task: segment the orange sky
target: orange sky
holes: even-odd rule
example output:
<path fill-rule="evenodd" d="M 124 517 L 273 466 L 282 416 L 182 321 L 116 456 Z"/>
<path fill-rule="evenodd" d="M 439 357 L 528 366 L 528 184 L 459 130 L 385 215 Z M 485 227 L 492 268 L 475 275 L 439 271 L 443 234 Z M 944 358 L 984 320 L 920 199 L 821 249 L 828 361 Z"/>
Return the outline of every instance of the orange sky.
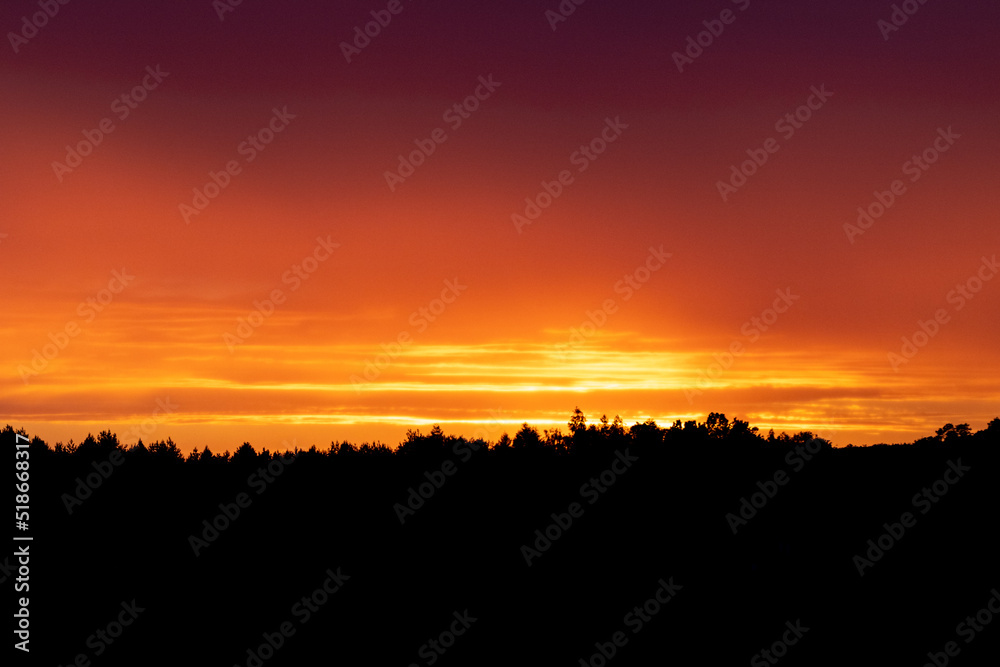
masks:
<path fill-rule="evenodd" d="M 318 444 L 342 439 L 399 442 L 407 429 L 441 423 L 447 432 L 470 434 L 485 423 L 491 439 L 527 420 L 540 428 L 563 427 L 577 404 L 592 418 L 619 413 L 629 424 L 651 416 L 663 425 L 720 411 L 766 429 L 816 431 L 838 443 L 913 440 L 952 420 L 980 429 L 1000 413 L 996 336 L 1000 280 L 987 280 L 970 300 L 950 292 L 988 275 L 997 252 L 997 110 L 996 6 L 976 2 L 965 14 L 931 3 L 886 42 L 875 26 L 886 8 L 788 9 L 750 5 L 735 22 L 681 74 L 670 58 L 718 10 L 648 7 L 634 14 L 589 2 L 553 32 L 537 6 L 524 4 L 500 19 L 488 9 L 410 5 L 348 65 L 337 46 L 373 7 L 316 8 L 314 18 L 246 4 L 222 22 L 210 11 L 157 9 L 152 17 L 70 4 L 23 47 L 0 58 L 4 158 L 0 164 L 0 260 L 5 316 L 0 326 L 0 418 L 55 443 L 110 428 L 131 443 L 146 420 L 145 441 L 170 436 L 184 449 Z M 898 178 L 907 188 L 878 220 L 852 242 L 844 227 Z M 717 183 L 772 137 L 780 148 L 724 202 Z M 405 181 L 390 190 L 384 174 L 440 127 L 447 137 Z M 238 165 L 227 187 L 187 223 L 180 207 L 232 160 Z M 107 117 L 115 127 L 74 170 L 57 175 L 52 166 Z M 942 324 L 919 353 L 895 371 L 888 357 L 941 308 Z M 511 222 L 564 169 L 573 179 L 529 226 Z M 832 93 L 789 138 L 775 124 L 822 86 Z M 158 67 L 168 74 L 122 119 L 114 102 Z M 905 164 L 949 129 L 957 136 L 917 180 Z M 236 346 L 226 336 L 277 290 L 282 301 Z M 292 116 L 252 160 L 242 142 L 271 123 L 276 109 Z M 592 161 L 575 153 L 610 126 L 619 121 L 615 139 Z M 443 113 L 478 89 L 485 98 L 457 127 Z M 763 330 L 780 291 L 798 297 Z M 3 29 L 13 29 L 31 4 L 4 9 Z M 744 347 L 729 365 L 724 356 L 735 340 Z M 486 96 L 479 80 L 492 76 L 496 87 Z"/>

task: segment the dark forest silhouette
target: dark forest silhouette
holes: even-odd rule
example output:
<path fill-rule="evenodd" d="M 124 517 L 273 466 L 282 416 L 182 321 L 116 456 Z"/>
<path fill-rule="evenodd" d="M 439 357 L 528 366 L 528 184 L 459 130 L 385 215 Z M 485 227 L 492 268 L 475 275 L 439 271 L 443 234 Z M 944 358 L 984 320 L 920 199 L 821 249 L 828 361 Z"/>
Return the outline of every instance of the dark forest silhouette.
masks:
<path fill-rule="evenodd" d="M 314 445 L 307 450 L 293 450 L 312 459 L 348 456 L 434 456 L 443 455 L 460 445 L 474 445 L 474 450 L 498 452 L 513 451 L 577 454 L 630 445 L 643 446 L 689 447 L 782 449 L 815 440 L 822 441 L 825 449 L 831 444 L 808 431 L 775 434 L 773 429 L 765 436 L 740 418 L 730 421 L 723 413 L 710 412 L 705 422 L 675 420 L 670 427 L 659 427 L 653 419 L 627 427 L 617 415 L 612 422 L 603 414 L 598 423 L 587 424 L 585 413 L 576 408 L 568 423 L 568 434 L 558 428 L 541 431 L 525 422 L 512 438 L 505 432 L 495 441 L 446 435 L 436 423 L 425 436 L 418 430 L 408 430 L 405 439 L 394 449 L 382 443 L 364 443 L 359 446 L 347 441 L 333 441 L 328 449 L 320 450 Z M 140 440 L 132 446 L 122 444 L 115 433 L 105 429 L 96 436 L 89 434 L 80 444 L 59 442 L 51 447 L 36 436 L 31 443 L 42 455 L 59 457 L 73 455 L 85 458 L 106 457 L 118 449 L 128 460 L 197 463 L 229 463 L 240 464 L 269 460 L 279 454 L 264 448 L 259 454 L 249 442 L 245 442 L 233 452 L 213 453 L 209 447 L 193 449 L 186 457 L 172 439 L 154 441 L 148 446 Z M 1000 438 L 1000 418 L 995 418 L 981 431 L 973 432 L 968 423 L 957 424 L 947 423 L 931 435 L 899 446 L 932 447 L 943 443 L 952 444 L 970 437 L 977 441 Z M 16 430 L 8 424 L 2 432 L 11 437 Z M 869 446 L 882 447 L 889 445 L 882 443 Z M 17 433 L 28 434 L 21 428 Z M 844 449 L 854 448 L 849 443 Z"/>
<path fill-rule="evenodd" d="M 956 626 L 983 608 L 1000 579 L 994 543 L 999 506 L 1000 418 L 976 433 L 966 424 L 949 424 L 910 444 L 835 448 L 811 432 L 769 434 L 719 413 L 663 428 L 651 421 L 626 427 L 620 419 L 590 421 L 577 409 L 564 430 L 539 431 L 527 424 L 490 442 L 445 434 L 437 425 L 427 433 L 412 430 L 398 446 L 341 442 L 279 454 L 244 443 L 231 453 L 197 449 L 186 456 L 171 439 L 125 446 L 108 430 L 65 445 L 31 439 L 33 657 L 68 666 L 83 653 L 94 665 L 137 664 L 297 665 L 302 664 L 453 665 L 646 665 L 696 659 L 702 664 L 926 664 L 952 640 L 962 665 L 982 664 L 1000 648 L 1000 615 L 967 643 Z M 144 611 L 111 642 L 96 636 L 133 601 Z M 2 432 L 5 444 L 17 433 L 8 425 Z M 649 603 L 670 589 L 669 603 Z M 809 628 L 801 637 L 788 634 L 790 627 Z"/>

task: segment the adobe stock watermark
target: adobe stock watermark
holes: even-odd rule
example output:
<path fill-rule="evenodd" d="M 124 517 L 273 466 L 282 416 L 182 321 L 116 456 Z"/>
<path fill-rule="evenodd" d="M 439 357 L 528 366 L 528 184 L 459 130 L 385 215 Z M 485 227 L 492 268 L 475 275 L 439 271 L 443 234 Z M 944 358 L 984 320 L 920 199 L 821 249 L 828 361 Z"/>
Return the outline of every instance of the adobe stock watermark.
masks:
<path fill-rule="evenodd" d="M 578 519 L 582 517 L 586 508 L 578 502 L 571 502 L 564 513 L 551 513 L 552 522 L 543 528 L 534 530 L 535 540 L 530 544 L 523 544 L 519 550 L 529 568 L 532 564 L 532 560 L 538 558 L 550 549 L 574 523 Z M 582 485 L 579 490 L 580 497 L 587 500 L 588 505 L 596 503 L 639 458 L 629 454 L 628 448 L 615 452 L 615 457 L 609 467 Z"/>
<path fill-rule="evenodd" d="M 449 477 L 455 474 L 459 468 L 455 461 L 447 459 L 435 470 L 426 471 L 422 474 L 425 480 L 417 485 L 409 487 L 405 503 L 398 502 L 393 505 L 393 509 L 401 524 L 405 524 L 406 520 L 416 514 L 443 486 Z M 476 452 L 480 450 L 482 446 L 474 441 L 457 441 L 452 448 L 452 454 L 458 458 L 460 463 L 468 463 Z M 493 419 L 489 423 L 490 429 L 480 427 L 472 437 L 486 440 L 490 432 L 494 432 L 501 423 L 501 410 L 491 410 L 490 414 Z"/>
<path fill-rule="evenodd" d="M 558 24 L 566 21 L 575 12 L 577 7 L 585 3 L 587 0 L 561 0 L 555 10 L 545 10 L 544 17 L 551 27 L 552 31 L 556 31 Z"/>
<path fill-rule="evenodd" d="M 492 418 L 482 426 L 475 429 L 472 435 L 472 440 L 479 439 L 487 442 L 492 435 L 503 428 L 503 422 L 504 412 L 502 408 L 490 409 L 488 415 Z"/>
<path fill-rule="evenodd" d="M 613 291 L 621 296 L 622 303 L 629 301 L 651 278 L 652 274 L 661 269 L 672 254 L 664 251 L 662 244 L 657 248 L 650 246 L 645 261 L 614 284 Z M 565 361 L 572 348 L 583 343 L 609 322 L 609 317 L 618 312 L 620 305 L 614 297 L 603 300 L 600 308 L 593 311 L 586 311 L 586 319 L 576 327 L 571 327 L 568 343 L 557 344 L 556 350 Z"/>
<path fill-rule="evenodd" d="M 740 328 L 740 332 L 750 344 L 755 342 L 776 323 L 780 315 L 786 313 L 801 297 L 792 293 L 790 288 L 776 290 L 777 297 L 770 308 L 765 308 L 758 316 L 754 316 L 744 322 Z M 706 369 L 698 373 L 697 387 L 691 389 L 685 388 L 684 393 L 690 404 L 696 396 L 703 394 L 702 388 L 707 388 L 710 383 L 719 379 L 725 371 L 732 367 L 737 357 L 741 356 L 746 350 L 745 343 L 738 338 L 734 338 L 724 353 L 713 353 L 714 362 L 709 365 Z"/>
<path fill-rule="evenodd" d="M 898 522 L 882 524 L 885 531 L 876 538 L 867 540 L 868 549 L 862 555 L 855 555 L 852 560 L 860 576 L 864 576 L 866 568 L 870 568 L 898 543 L 908 530 L 915 526 L 918 517 L 908 511 L 901 514 Z M 942 477 L 912 496 L 911 503 L 914 509 L 919 509 L 921 515 L 927 514 L 948 492 L 951 487 L 959 482 L 972 467 L 962 465 L 960 457 L 955 461 L 949 460 Z"/>
<path fill-rule="evenodd" d="M 340 42 L 340 48 L 348 64 L 352 63 L 352 58 L 358 56 L 382 31 L 390 25 L 394 16 L 401 14 L 405 8 L 400 0 L 389 0 L 384 9 L 369 11 L 373 20 L 367 22 L 362 26 L 355 26 L 351 43 L 344 41 Z"/>
<path fill-rule="evenodd" d="M 87 648 L 93 650 L 93 657 L 99 657 L 123 635 L 126 628 L 130 627 L 137 619 L 140 613 L 145 612 L 145 607 L 139 607 L 135 599 L 130 602 L 120 602 L 121 611 L 110 622 L 87 637 L 85 644 Z M 73 660 L 68 663 L 68 667 L 89 665 L 91 660 L 89 653 L 81 652 L 75 656 Z"/>
<path fill-rule="evenodd" d="M 140 424 L 132 426 L 128 432 L 138 440 L 144 437 L 149 437 L 155 432 L 158 426 L 166 420 L 168 415 L 174 414 L 180 406 L 171 402 L 170 397 L 163 399 L 158 398 L 155 402 L 157 407 L 153 411 L 150 417 Z"/>
<path fill-rule="evenodd" d="M 239 345 L 247 341 L 265 321 L 276 312 L 278 306 L 283 305 L 288 297 L 281 288 L 274 288 L 266 299 L 253 301 L 253 308 L 247 316 L 238 318 L 236 327 L 233 332 L 226 331 L 222 337 L 230 353 L 234 353 Z M 316 237 L 317 244 L 309 255 L 293 265 L 281 275 L 282 284 L 288 285 L 290 293 L 298 290 L 318 269 L 321 264 L 329 259 L 334 249 L 339 248 L 341 244 L 332 242 L 329 234 L 326 238 Z"/>
<path fill-rule="evenodd" d="M 242 173 L 243 165 L 236 159 L 228 160 L 219 172 L 212 171 L 208 172 L 209 180 L 202 188 L 193 188 L 193 198 L 190 205 L 183 203 L 178 204 L 179 211 L 186 224 L 190 223 L 192 217 L 199 215 L 231 184 L 233 177 Z M 277 134 L 282 133 L 297 116 L 289 113 L 286 105 L 281 109 L 273 108 L 271 117 L 266 125 L 240 143 L 236 149 L 238 155 L 243 156 L 245 164 L 249 164 L 273 142 Z"/>
<path fill-rule="evenodd" d="M 564 189 L 575 182 L 575 178 L 569 169 L 559 172 L 554 180 L 541 182 L 542 190 L 534 197 L 525 198 L 525 206 L 523 214 L 513 213 L 511 219 L 518 234 L 522 234 L 522 228 L 531 224 L 541 216 L 542 211 L 548 208 L 563 193 Z M 628 126 L 620 121 L 620 116 L 616 116 L 614 120 L 605 117 L 604 125 L 598 134 L 586 144 L 581 144 L 569 157 L 570 164 L 577 167 L 576 172 L 581 173 L 587 170 L 594 161 L 607 150 L 608 146 L 617 140 Z"/>
<path fill-rule="evenodd" d="M 77 477 L 75 480 L 76 484 L 72 494 L 63 492 L 61 499 L 69 515 L 72 515 L 76 506 L 81 506 L 85 500 L 89 499 L 93 494 L 115 471 L 124 461 L 124 454 L 119 448 L 111 452 L 106 460 L 99 462 L 91 462 L 94 472 L 90 473 L 84 478 Z"/>
<path fill-rule="evenodd" d="M 461 614 L 457 611 L 452 613 L 453 619 L 447 629 L 443 631 L 435 638 L 430 639 L 418 649 L 418 656 L 426 661 L 426 665 L 434 665 L 456 642 L 457 638 L 464 635 L 478 619 L 471 616 L 469 610 L 465 609 Z M 408 667 L 420 667 L 420 663 L 410 663 Z"/>
<path fill-rule="evenodd" d="M 867 205 L 857 207 L 858 217 L 855 224 L 845 223 L 843 227 L 850 243 L 854 245 L 856 237 L 862 235 L 895 204 L 898 198 L 907 193 L 907 186 L 902 179 L 896 179 L 890 185 L 888 190 L 873 192 L 875 200 Z M 915 154 L 902 165 L 903 174 L 909 176 L 910 183 L 915 183 L 939 160 L 940 156 L 950 149 L 961 135 L 954 133 L 950 125 L 947 129 L 937 128 L 938 135 L 928 147 L 920 154 Z"/>
<path fill-rule="evenodd" d="M 633 637 L 642 631 L 683 588 L 681 584 L 675 584 L 672 576 L 667 580 L 660 578 L 657 583 L 659 586 L 651 597 L 625 614 L 622 621 L 623 625 L 630 631 Z M 613 633 L 607 642 L 595 642 L 594 646 L 597 651 L 586 658 L 579 658 L 579 667 L 603 667 L 616 656 L 619 650 L 628 644 L 629 637 L 625 631 L 620 630 Z"/>
<path fill-rule="evenodd" d="M 415 148 L 406 155 L 400 154 L 396 171 L 384 171 L 384 177 L 391 192 L 413 175 L 437 149 L 438 145 L 442 144 L 449 138 L 443 127 L 438 127 L 433 130 L 426 139 L 414 139 Z M 502 82 L 493 81 L 493 74 L 478 77 L 479 85 L 474 89 L 473 93 L 444 111 L 442 118 L 454 132 L 480 107 L 480 103 L 490 98 Z"/>
<path fill-rule="evenodd" d="M 877 21 L 876 25 L 883 37 L 883 41 L 888 41 L 891 33 L 899 31 L 901 27 L 907 23 L 909 19 L 917 13 L 922 5 L 926 4 L 928 0 L 905 0 L 900 4 L 892 4 L 889 20 L 881 19 Z"/>
<path fill-rule="evenodd" d="M 70 341 L 81 333 L 83 327 L 75 320 L 69 320 L 62 329 L 48 334 L 49 343 L 44 344 L 40 349 L 33 349 L 31 362 L 27 365 L 19 365 L 17 371 L 24 383 L 28 384 L 31 378 L 38 376 L 48 368 L 50 362 L 69 346 Z M 102 289 L 94 297 L 89 297 L 78 305 L 76 312 L 87 323 L 92 322 L 136 277 L 127 273 L 124 267 L 120 271 L 114 270 L 106 288 Z"/>
<path fill-rule="evenodd" d="M 82 131 L 83 139 L 74 145 L 66 145 L 66 154 L 63 162 L 53 161 L 51 165 L 58 182 L 62 183 L 65 175 L 71 173 L 82 164 L 84 158 L 90 156 L 106 137 L 117 129 L 112 117 L 106 117 L 97 123 L 95 129 Z M 120 122 L 126 120 L 131 114 L 165 79 L 171 73 L 162 71 L 158 64 L 154 69 L 151 65 L 145 68 L 146 74 L 138 85 L 134 86 L 131 90 L 116 97 L 110 105 L 110 109 Z"/>
<path fill-rule="evenodd" d="M 54 18 L 60 12 L 60 7 L 69 4 L 70 0 L 39 0 L 36 5 L 42 10 L 35 12 L 30 16 L 23 16 L 19 32 L 8 32 L 7 36 L 15 54 L 19 53 L 21 47 L 37 36 L 40 29 L 48 25 L 50 19 Z"/>
<path fill-rule="evenodd" d="M 366 359 L 362 375 L 352 374 L 350 379 L 356 394 L 360 393 L 362 387 L 378 379 L 382 372 L 391 365 L 414 340 L 413 336 L 407 328 L 398 333 L 394 342 L 380 344 L 382 352 L 371 359 Z M 410 314 L 408 322 L 415 330 L 416 335 L 422 333 L 443 314 L 449 305 L 454 303 L 469 286 L 460 283 L 457 277 L 452 280 L 446 280 L 439 296 Z"/>
<path fill-rule="evenodd" d="M 253 502 L 253 498 L 247 492 L 239 492 L 232 502 L 218 504 L 220 512 L 211 518 L 202 521 L 202 529 L 199 535 L 193 533 L 189 535 L 188 540 L 195 557 L 200 556 L 202 552 L 218 539 L 222 532 L 226 531 Z M 287 452 L 272 459 L 266 466 L 261 466 L 248 476 L 246 483 L 259 496 L 284 473 L 287 466 L 295 462 L 296 455 Z M 288 448 L 287 440 L 282 444 Z M 294 439 L 291 446 L 295 445 Z"/>
<path fill-rule="evenodd" d="M 233 13 L 237 7 L 243 3 L 243 0 L 213 0 L 211 4 L 212 8 L 215 10 L 220 22 L 224 22 L 226 14 Z"/>
<path fill-rule="evenodd" d="M 30 653 L 31 618 L 29 605 L 31 601 L 29 597 L 16 598 L 18 611 L 13 614 L 15 628 L 14 633 L 19 640 L 13 644 L 15 648 L 26 653 Z M 17 572 L 18 576 L 14 588 L 16 592 L 30 592 L 30 544 L 23 544 L 13 554 L 18 563 Z M 4 575 L 1 581 L 5 580 L 14 573 L 14 568 L 10 565 L 9 560 L 5 556 L 3 568 Z"/>
<path fill-rule="evenodd" d="M 758 480 L 755 485 L 759 490 L 751 494 L 740 498 L 740 504 L 737 512 L 726 513 L 725 518 L 734 535 L 751 520 L 776 496 L 781 487 L 785 486 L 791 480 L 790 473 L 781 468 L 774 472 L 771 480 L 762 482 Z M 786 454 L 785 463 L 791 467 L 791 473 L 798 473 L 823 450 L 824 442 L 818 438 L 814 438 L 807 443 L 797 445 Z"/>
<path fill-rule="evenodd" d="M 951 321 L 951 315 L 946 308 L 938 308 L 931 319 L 917 321 L 917 328 L 912 335 L 901 337 L 902 345 L 898 353 L 888 352 L 888 362 L 894 371 L 899 372 L 900 367 L 910 361 L 940 332 L 941 326 Z M 953 306 L 955 312 L 961 311 L 1000 271 L 1000 267 L 995 254 L 990 258 L 982 256 L 980 265 L 973 275 L 950 290 L 945 297 L 947 303 Z"/>
<path fill-rule="evenodd" d="M 320 586 L 293 604 L 289 613 L 298 623 L 299 627 L 304 625 L 329 602 L 330 598 L 338 592 L 351 577 L 341 572 L 341 568 L 337 567 L 335 571 L 331 568 L 326 569 L 326 577 Z M 299 629 L 290 619 L 280 623 L 275 631 L 261 633 L 262 642 L 255 647 L 246 648 L 246 658 L 243 664 L 247 667 L 260 667 L 274 656 Z M 238 663 L 233 667 L 239 667 Z"/>
<path fill-rule="evenodd" d="M 1000 591 L 993 587 L 990 592 L 991 596 L 982 608 L 973 615 L 968 616 L 956 626 L 955 633 L 964 639 L 967 646 L 969 644 L 994 621 L 994 615 L 1000 616 Z M 929 661 L 922 667 L 945 667 L 950 663 L 950 658 L 957 657 L 962 649 L 956 641 L 947 641 L 941 652 L 927 652 Z"/>
<path fill-rule="evenodd" d="M 790 621 L 786 621 L 785 626 L 787 628 L 779 639 L 772 643 L 770 647 L 762 650 L 752 656 L 750 661 L 751 667 L 765 667 L 775 664 L 788 653 L 789 647 L 796 645 L 810 629 L 802 625 L 801 619 L 797 619 L 794 624 Z"/>
<path fill-rule="evenodd" d="M 703 20 L 702 24 L 706 29 L 693 37 L 689 35 L 687 39 L 686 47 L 683 53 L 676 51 L 672 54 L 672 58 L 680 73 L 684 73 L 684 66 L 693 64 L 696 59 L 722 35 L 727 25 L 732 25 L 738 16 L 733 10 L 726 8 L 721 11 L 718 19 Z M 737 5 L 740 11 L 745 11 L 751 4 L 750 0 L 730 0 Z"/>
<path fill-rule="evenodd" d="M 734 194 L 747 183 L 749 178 L 758 172 L 759 168 L 765 165 L 773 154 L 777 153 L 781 146 L 777 138 L 771 137 L 764 141 L 761 148 L 745 150 L 749 158 L 738 165 L 732 164 L 728 181 L 717 180 L 716 187 L 724 203 L 730 195 Z M 814 85 L 810 89 L 811 93 L 804 104 L 780 117 L 774 125 L 775 131 L 779 132 L 785 141 L 790 140 L 813 116 L 814 112 L 819 111 L 834 94 L 826 90 L 825 84 L 818 88 Z"/>

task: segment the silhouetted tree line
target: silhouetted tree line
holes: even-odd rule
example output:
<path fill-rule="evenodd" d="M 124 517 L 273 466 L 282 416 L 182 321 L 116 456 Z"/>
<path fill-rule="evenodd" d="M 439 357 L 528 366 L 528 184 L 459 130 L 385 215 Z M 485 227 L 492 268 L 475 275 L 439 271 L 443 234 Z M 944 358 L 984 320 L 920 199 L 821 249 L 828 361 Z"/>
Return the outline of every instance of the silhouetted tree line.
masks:
<path fill-rule="evenodd" d="M 466 609 L 479 620 L 438 665 L 584 664 L 624 626 L 624 615 L 653 596 L 662 577 L 685 587 L 613 658 L 613 667 L 684 662 L 743 664 L 781 637 L 785 622 L 800 619 L 811 631 L 780 664 L 925 664 L 928 651 L 939 651 L 959 620 L 978 611 L 998 582 L 994 543 L 1000 505 L 995 482 L 1000 463 L 1000 418 L 976 433 L 966 424 L 948 424 L 911 444 L 834 448 L 808 431 L 774 434 L 718 413 L 662 427 L 651 420 L 626 426 L 620 418 L 590 420 L 577 408 L 564 426 L 541 431 L 528 424 L 488 440 L 448 435 L 439 427 L 409 432 L 398 446 L 333 442 L 326 448 L 294 449 L 294 463 L 275 463 L 281 453 L 243 443 L 232 452 L 183 451 L 170 439 L 125 445 L 108 429 L 67 444 L 32 439 L 31 452 L 31 619 L 38 632 L 36 661 L 68 665 L 81 653 L 104 665 L 148 663 L 149 647 L 156 647 L 156 664 L 211 664 L 274 667 L 287 664 L 429 664 L 418 651 Z M 134 599 L 147 611 L 99 658 L 86 640 Z M 290 609 L 339 566 L 351 579 L 301 627 Z M 964 665 L 993 664 L 1000 636 L 992 626 L 960 655 Z M 246 656 L 289 619 L 298 629 L 271 660 L 256 663 Z M 917 523 L 888 542 L 903 512 L 913 513 Z M 14 576 L 17 560 L 0 553 L 0 580 Z M 852 559 L 859 553 L 874 562 L 861 577 Z M 926 517 L 912 498 L 933 493 Z M 805 462 L 796 452 L 817 447 L 824 451 Z M 957 468 L 965 471 L 955 484 L 941 482 Z M 747 520 L 734 534 L 731 514 Z M 541 554 L 526 563 L 525 544 Z M 14 441 L 11 425 L 1 432 Z"/>
<path fill-rule="evenodd" d="M 408 430 L 404 440 L 394 449 L 378 442 L 356 445 L 347 441 L 333 441 L 325 451 L 313 446 L 308 449 L 295 448 L 292 452 L 309 460 L 341 460 L 357 457 L 383 459 L 395 457 L 438 458 L 464 447 L 476 452 L 503 455 L 514 453 L 545 455 L 594 455 L 629 446 L 644 448 L 661 447 L 678 450 L 721 451 L 785 450 L 816 440 L 826 449 L 832 446 L 829 441 L 817 437 L 810 431 L 801 431 L 792 435 L 782 432 L 776 435 L 772 428 L 766 436 L 742 419 L 729 420 L 724 413 L 711 412 L 704 422 L 675 420 L 670 427 L 661 427 L 652 419 L 626 427 L 618 415 L 611 421 L 603 414 L 597 423 L 588 424 L 585 414 L 577 407 L 569 420 L 567 434 L 559 428 L 541 431 L 525 422 L 512 438 L 505 432 L 495 441 L 448 435 L 436 423 L 426 435 L 419 430 Z M 246 441 L 233 452 L 214 453 L 209 447 L 196 448 L 185 457 L 172 438 L 154 441 L 147 446 L 140 440 L 129 447 L 119 441 L 117 434 L 105 429 L 96 436 L 89 434 L 78 444 L 57 442 L 52 448 L 36 435 L 32 440 L 32 449 L 43 449 L 56 458 L 71 457 L 93 460 L 106 458 L 119 449 L 128 461 L 193 465 L 248 465 L 265 463 L 282 454 L 263 448 L 259 453 Z M 974 444 L 1000 440 L 1000 418 L 995 418 L 981 431 L 973 432 L 968 423 L 957 424 L 947 423 L 930 436 L 907 443 L 869 445 L 878 448 L 887 446 L 933 448 L 963 443 Z M 15 431 L 9 423 L 0 433 L 28 435 L 23 428 Z"/>

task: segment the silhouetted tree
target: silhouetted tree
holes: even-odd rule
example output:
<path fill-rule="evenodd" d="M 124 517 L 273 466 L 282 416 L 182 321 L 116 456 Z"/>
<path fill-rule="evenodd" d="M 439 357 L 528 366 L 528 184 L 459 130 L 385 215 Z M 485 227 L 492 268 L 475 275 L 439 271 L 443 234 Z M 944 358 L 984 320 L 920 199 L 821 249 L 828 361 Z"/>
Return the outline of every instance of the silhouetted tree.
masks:
<path fill-rule="evenodd" d="M 358 452 L 357 448 L 349 442 L 345 441 L 338 443 L 335 441 L 331 443 L 330 455 L 335 456 L 349 456 Z"/>
<path fill-rule="evenodd" d="M 92 460 L 105 459 L 116 449 L 120 448 L 117 436 L 109 431 L 105 430 L 100 432 L 96 438 L 89 432 L 83 442 L 78 446 L 77 451 L 80 455 Z"/>
<path fill-rule="evenodd" d="M 584 431 L 586 428 L 586 417 L 578 406 L 574 410 L 574 412 L 570 419 L 568 425 L 570 433 L 574 436 L 578 433 Z"/>
<path fill-rule="evenodd" d="M 544 431 L 544 445 L 557 453 L 565 453 L 569 448 L 570 438 L 562 434 L 558 427 L 553 429 Z"/>
<path fill-rule="evenodd" d="M 358 449 L 357 453 L 362 456 L 381 456 L 379 457 L 393 456 L 394 452 L 384 444 L 379 442 L 373 443 L 364 442 Z"/>
<path fill-rule="evenodd" d="M 729 434 L 730 426 L 728 418 L 722 413 L 710 412 L 706 420 L 705 425 L 709 437 L 719 439 L 725 438 Z"/>
<path fill-rule="evenodd" d="M 941 441 L 950 442 L 956 439 L 970 436 L 972 434 L 971 429 L 968 423 L 955 425 L 948 423 L 936 430 L 936 437 Z"/>
<path fill-rule="evenodd" d="M 506 451 L 510 449 L 512 445 L 511 440 L 508 434 L 505 431 L 494 446 L 494 450 Z"/>
<path fill-rule="evenodd" d="M 129 448 L 126 452 L 127 459 L 132 460 L 144 461 L 149 459 L 150 453 L 140 438 L 135 445 Z"/>
<path fill-rule="evenodd" d="M 652 446 L 662 444 L 663 440 L 663 431 L 659 428 L 654 420 L 650 418 L 646 422 L 634 424 L 629 430 L 629 434 L 636 443 L 646 446 Z"/>
<path fill-rule="evenodd" d="M 149 453 L 154 460 L 174 462 L 182 462 L 183 458 L 179 448 L 169 437 L 166 441 L 157 441 L 152 443 L 149 447 Z"/>
<path fill-rule="evenodd" d="M 743 449 L 749 446 L 753 446 L 760 447 L 766 444 L 764 438 L 760 436 L 758 427 L 751 427 L 747 421 L 738 419 L 734 419 L 729 429 L 727 440 L 732 446 Z"/>
<path fill-rule="evenodd" d="M 234 464 L 252 466 L 257 460 L 257 454 L 249 442 L 244 442 L 233 454 L 231 460 Z"/>
<path fill-rule="evenodd" d="M 440 425 L 434 424 L 429 435 L 423 436 L 419 430 L 407 430 L 405 441 L 398 446 L 397 453 L 427 457 L 439 457 L 445 454 L 445 437 Z"/>
<path fill-rule="evenodd" d="M 802 431 L 791 436 L 790 443 L 794 445 L 807 443 L 815 439 L 813 433 L 810 431 Z"/>
<path fill-rule="evenodd" d="M 602 414 L 600 418 L 600 427 L 598 428 L 599 432 L 603 435 L 607 435 L 609 428 L 609 423 L 608 418 L 606 414 Z"/>
<path fill-rule="evenodd" d="M 542 440 L 537 430 L 526 423 L 523 423 L 522 427 L 515 435 L 512 446 L 516 450 L 521 450 L 536 451 L 542 449 Z"/>

